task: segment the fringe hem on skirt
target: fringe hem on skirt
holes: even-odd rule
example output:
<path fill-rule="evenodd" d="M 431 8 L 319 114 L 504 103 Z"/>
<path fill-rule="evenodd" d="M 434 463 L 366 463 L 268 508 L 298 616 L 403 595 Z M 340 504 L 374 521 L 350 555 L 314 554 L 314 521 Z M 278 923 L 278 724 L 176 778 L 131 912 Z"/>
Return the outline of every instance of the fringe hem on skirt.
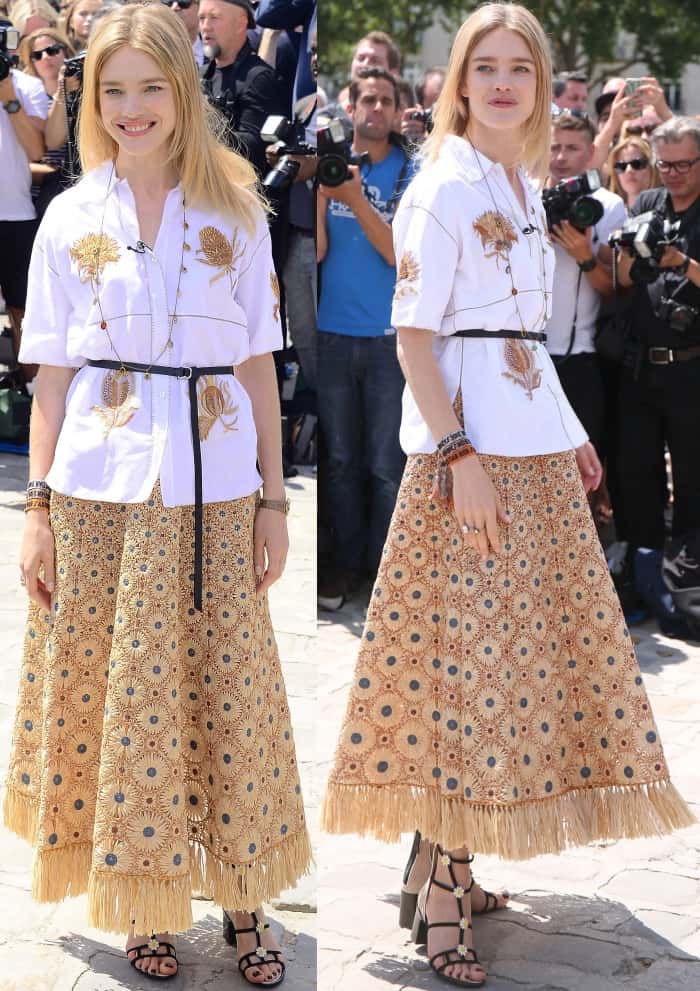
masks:
<path fill-rule="evenodd" d="M 695 824 L 696 820 L 683 799 L 669 779 L 646 784 L 572 790 L 552 799 L 508 804 L 479 804 L 443 796 L 437 790 L 405 786 L 347 785 L 330 782 L 324 800 L 322 828 L 329 833 L 356 833 L 373 836 L 386 842 L 397 842 L 402 833 L 416 830 L 447 849 L 466 847 L 472 852 L 495 855 L 507 860 L 525 860 L 539 855 L 557 853 L 569 846 L 582 846 L 594 841 L 656 836 Z"/>
<path fill-rule="evenodd" d="M 247 864 L 237 865 L 221 861 L 200 844 L 190 843 L 190 873 L 178 878 L 157 878 L 146 876 L 126 876 L 92 869 L 93 845 L 88 843 L 38 850 L 35 859 L 32 884 L 32 897 L 39 902 L 57 902 L 88 892 L 88 924 L 105 931 L 126 934 L 134 919 L 136 932 L 167 931 L 173 933 L 188 930 L 193 924 L 191 901 L 194 894 L 201 894 L 227 910 L 251 911 L 278 896 L 283 889 L 292 887 L 311 869 L 313 862 L 309 834 L 303 830 Z M 35 801 L 8 786 L 3 809 L 5 826 L 28 842 L 35 843 L 38 812 Z"/>

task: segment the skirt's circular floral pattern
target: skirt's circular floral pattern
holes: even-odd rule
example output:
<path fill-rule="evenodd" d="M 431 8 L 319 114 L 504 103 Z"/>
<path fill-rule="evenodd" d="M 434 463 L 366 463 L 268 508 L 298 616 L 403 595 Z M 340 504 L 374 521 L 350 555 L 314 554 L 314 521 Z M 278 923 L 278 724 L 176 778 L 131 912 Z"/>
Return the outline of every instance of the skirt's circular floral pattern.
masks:
<path fill-rule="evenodd" d="M 98 504 L 53 493 L 51 519 L 56 545 L 58 583 L 51 616 L 30 606 L 7 789 L 31 805 L 38 824 L 37 851 L 67 856 L 60 869 L 66 875 L 76 843 L 91 847 L 92 872 L 178 881 L 189 876 L 192 854 L 200 861 L 202 877 L 230 868 L 276 859 L 281 842 L 304 840 L 306 829 L 286 696 L 266 600 L 256 595 L 252 561 L 254 497 L 205 506 L 204 612 L 192 609 L 192 559 L 193 519 L 191 507 L 164 508 L 157 486 L 149 500 L 137 506 Z M 264 777 L 274 797 L 262 814 Z M 88 877 L 65 879 L 84 891 Z"/>
<path fill-rule="evenodd" d="M 501 556 L 483 561 L 464 544 L 454 514 L 429 500 L 436 456 L 409 456 L 371 601 L 346 716 L 331 777 L 332 787 L 397 786 L 403 796 L 408 785 L 482 806 L 511 804 L 556 798 L 573 789 L 646 783 L 667 779 L 667 768 L 631 642 L 592 522 L 572 453 L 518 459 L 484 458 L 485 467 L 513 521 L 500 531 L 504 545 Z M 367 801 L 362 828 L 371 819 L 371 800 Z M 348 804 L 348 829 L 355 815 Z"/>

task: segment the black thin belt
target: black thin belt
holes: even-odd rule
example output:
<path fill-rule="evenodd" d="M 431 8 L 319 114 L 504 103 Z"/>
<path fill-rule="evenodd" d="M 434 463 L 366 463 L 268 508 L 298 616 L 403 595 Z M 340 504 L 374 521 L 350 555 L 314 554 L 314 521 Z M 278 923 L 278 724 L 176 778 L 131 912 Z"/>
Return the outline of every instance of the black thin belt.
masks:
<path fill-rule="evenodd" d="M 234 375 L 233 365 L 223 366 L 188 366 L 176 367 L 110 360 L 87 360 L 86 365 L 100 368 L 169 376 L 187 381 L 190 410 L 190 421 L 193 451 L 195 494 L 194 513 L 194 535 L 195 539 L 194 558 L 194 608 L 202 612 L 202 569 L 203 519 L 202 464 L 198 411 L 197 382 L 202 375 Z"/>
<path fill-rule="evenodd" d="M 504 330 L 488 331 L 484 329 L 468 329 L 454 332 L 451 336 L 455 336 L 465 338 L 484 338 L 532 340 L 542 342 L 546 342 L 547 338 L 547 334 L 540 332 L 523 332 L 512 330 Z"/>

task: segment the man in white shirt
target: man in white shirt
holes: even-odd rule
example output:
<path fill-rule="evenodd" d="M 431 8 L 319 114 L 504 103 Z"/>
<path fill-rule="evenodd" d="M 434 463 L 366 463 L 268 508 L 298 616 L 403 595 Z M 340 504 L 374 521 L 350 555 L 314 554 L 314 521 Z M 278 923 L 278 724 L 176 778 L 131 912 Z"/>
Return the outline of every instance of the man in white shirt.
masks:
<path fill-rule="evenodd" d="M 183 22 L 192 43 L 192 47 L 195 60 L 200 68 L 205 62 L 203 44 L 199 34 L 199 0 L 160 0 L 163 4 L 168 6 Z"/>
<path fill-rule="evenodd" d="M 21 320 L 24 312 L 27 284 L 27 273 L 36 226 L 36 213 L 30 196 L 31 180 L 30 161 L 40 161 L 44 153 L 44 129 L 49 107 L 49 99 L 42 82 L 12 68 L 0 84 L 0 285 L 12 326 L 15 354 L 19 351 Z M 24 369 L 28 379 L 33 376 L 32 370 Z"/>
<path fill-rule="evenodd" d="M 611 251 L 607 243 L 608 235 L 624 223 L 626 210 L 620 197 L 600 187 L 592 195 L 603 207 L 603 215 L 599 222 L 582 232 L 566 221 L 551 231 L 556 259 L 551 316 L 546 327 L 548 349 L 554 360 L 566 395 L 599 453 L 604 453 L 605 429 L 605 404 L 601 368 L 594 341 L 602 297 L 612 294 Z M 564 111 L 554 119 L 548 186 L 581 175 L 589 168 L 594 152 L 595 129 L 588 117 Z"/>

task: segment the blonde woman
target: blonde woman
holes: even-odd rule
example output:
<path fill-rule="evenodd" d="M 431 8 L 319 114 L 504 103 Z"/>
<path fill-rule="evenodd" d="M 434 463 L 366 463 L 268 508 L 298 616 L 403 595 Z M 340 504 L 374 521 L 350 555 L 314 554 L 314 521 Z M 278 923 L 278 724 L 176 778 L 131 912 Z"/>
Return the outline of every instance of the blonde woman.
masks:
<path fill-rule="evenodd" d="M 22 71 L 41 80 L 48 95 L 54 100 L 57 95 L 60 71 L 66 58 L 70 58 L 73 53 L 67 38 L 57 27 L 38 28 L 22 39 L 18 53 Z"/>
<path fill-rule="evenodd" d="M 641 137 L 627 137 L 619 142 L 610 152 L 607 166 L 610 177 L 610 190 L 623 198 L 628 214 L 642 191 L 658 188 L 661 184 L 650 143 Z"/>
<path fill-rule="evenodd" d="M 601 466 L 559 383 L 541 333 L 551 309 L 554 256 L 540 199 L 531 181 L 546 171 L 550 140 L 551 66 L 547 40 L 537 19 L 521 5 L 497 3 L 478 7 L 457 33 L 423 168 L 405 193 L 393 224 L 398 274 L 392 316 L 406 380 L 401 437 L 408 461 L 371 601 L 348 707 L 324 804 L 324 825 L 330 832 L 367 832 L 390 842 L 416 827 L 435 844 L 430 877 L 418 898 L 412 936 L 426 942 L 431 967 L 443 978 L 462 987 L 480 987 L 487 977 L 472 945 L 472 898 L 477 897 L 468 862 L 476 851 L 519 860 L 604 838 L 650 835 L 692 823 L 693 816 L 671 783 L 633 649 L 589 511 L 586 492 L 600 484 Z"/>
<path fill-rule="evenodd" d="M 91 29 L 93 19 L 102 6 L 102 0 L 74 0 L 65 9 L 62 21 L 63 28 L 76 52 L 80 52 L 86 49 Z"/>
<path fill-rule="evenodd" d="M 33 893 L 39 901 L 56 901 L 87 890 L 89 924 L 128 935 L 130 963 L 153 978 L 173 977 L 177 968 L 173 934 L 192 925 L 191 893 L 201 890 L 225 909 L 226 937 L 238 946 L 240 968 L 248 982 L 270 986 L 284 979 L 284 963 L 259 906 L 307 871 L 310 854 L 284 687 L 265 594 L 283 570 L 287 546 L 278 403 L 272 351 L 280 347 L 279 293 L 271 261 L 269 234 L 251 166 L 217 140 L 199 87 L 189 39 L 181 21 L 163 6 L 128 5 L 97 26 L 86 60 L 80 130 L 81 181 L 51 202 L 35 242 L 21 360 L 40 362 L 32 417 L 26 523 L 20 568 L 31 602 L 4 816 L 6 824 L 36 846 Z"/>
<path fill-rule="evenodd" d="M 55 27 L 57 23 L 57 15 L 55 9 L 45 0 L 18 0 L 9 7 L 8 16 L 12 23 L 20 32 L 22 37 L 40 28 Z"/>

